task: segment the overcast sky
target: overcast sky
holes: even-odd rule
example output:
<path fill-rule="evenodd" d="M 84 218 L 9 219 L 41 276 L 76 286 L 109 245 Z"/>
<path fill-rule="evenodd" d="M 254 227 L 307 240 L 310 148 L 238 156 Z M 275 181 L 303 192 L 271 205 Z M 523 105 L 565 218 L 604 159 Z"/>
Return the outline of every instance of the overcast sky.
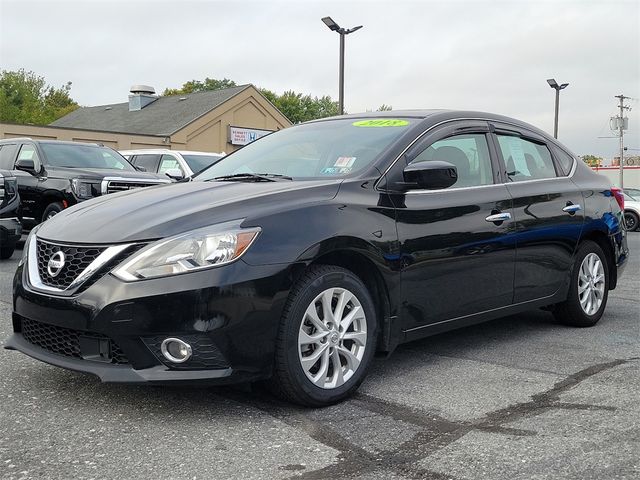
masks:
<path fill-rule="evenodd" d="M 368 1 L 161 1 L 62 1 L 0 0 L 0 69 L 11 70 L 22 68 L 34 71 L 56 86 L 72 80 L 72 95 L 82 106 L 126 102 L 129 86 L 140 83 L 154 86 L 158 92 L 192 79 L 227 78 L 280 92 L 290 89 L 315 96 L 330 95 L 338 100 L 338 37 L 319 20 L 328 15 L 345 28 L 364 24 L 364 28 L 346 38 L 345 109 L 351 113 L 377 109 L 383 102 L 395 108 L 449 108 L 488 111 L 516 117 L 552 133 L 554 92 L 546 83 L 547 77 L 571 84 L 561 93 L 559 138 L 578 154 L 594 153 L 610 157 L 617 153 L 617 139 L 598 139 L 610 135 L 609 117 L 616 114 L 617 94 L 631 96 L 630 128 L 626 142 L 632 154 L 640 153 L 640 1 Z"/>

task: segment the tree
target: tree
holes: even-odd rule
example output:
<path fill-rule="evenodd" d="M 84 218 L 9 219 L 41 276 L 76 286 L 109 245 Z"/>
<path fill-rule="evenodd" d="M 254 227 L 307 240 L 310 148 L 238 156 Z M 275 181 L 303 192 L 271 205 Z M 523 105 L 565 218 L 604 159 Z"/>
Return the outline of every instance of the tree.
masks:
<path fill-rule="evenodd" d="M 0 121 L 16 123 L 48 124 L 78 108 L 78 104 L 69 96 L 72 83 L 68 82 L 59 88 L 48 85 L 43 77 L 37 75 L 33 72 L 21 69 L 17 71 L 7 71 L 3 70 L 0 74 Z"/>
<path fill-rule="evenodd" d="M 281 95 L 266 89 L 260 88 L 259 91 L 293 123 L 305 122 L 310 120 L 332 116 L 339 114 L 338 103 L 332 100 L 330 96 L 314 97 L 291 91 L 286 91 Z M 206 77 L 204 81 L 194 80 L 189 81 L 183 84 L 181 88 L 177 89 L 166 88 L 163 93 L 164 96 L 185 94 L 203 91 L 215 90 L 237 86 L 235 82 L 226 78 L 219 80 Z"/>
<path fill-rule="evenodd" d="M 207 91 L 223 89 L 237 86 L 237 84 L 232 80 L 225 78 L 221 80 L 213 79 L 207 77 L 204 81 L 192 80 L 185 83 L 183 85 L 180 89 L 174 89 L 166 88 L 163 93 L 163 96 L 180 95 L 203 91 Z"/>
<path fill-rule="evenodd" d="M 581 157 L 584 163 L 585 163 L 591 167 L 597 167 L 601 165 L 603 160 L 602 158 L 594 155 L 584 155 Z"/>

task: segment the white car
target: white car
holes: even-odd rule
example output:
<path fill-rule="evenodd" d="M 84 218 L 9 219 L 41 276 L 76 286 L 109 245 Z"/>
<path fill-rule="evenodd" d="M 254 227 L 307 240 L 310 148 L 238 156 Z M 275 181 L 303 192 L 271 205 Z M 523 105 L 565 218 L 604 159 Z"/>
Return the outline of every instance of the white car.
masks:
<path fill-rule="evenodd" d="M 624 192 L 624 213 L 625 223 L 628 231 L 638 230 L 640 225 L 640 201 L 638 197 L 634 197 L 630 195 L 626 192 Z"/>
<path fill-rule="evenodd" d="M 216 163 L 225 156 L 225 152 L 219 153 L 202 152 L 192 151 L 181 151 L 165 149 L 141 149 L 137 150 L 125 150 L 118 152 L 130 161 L 136 168 L 141 167 L 148 172 L 161 174 L 165 174 L 175 179 L 185 178 L 191 176 Z"/>

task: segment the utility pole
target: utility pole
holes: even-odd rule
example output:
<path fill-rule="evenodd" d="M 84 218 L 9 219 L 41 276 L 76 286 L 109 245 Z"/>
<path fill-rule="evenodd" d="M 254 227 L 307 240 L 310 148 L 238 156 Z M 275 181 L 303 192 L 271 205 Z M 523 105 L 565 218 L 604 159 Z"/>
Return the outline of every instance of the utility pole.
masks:
<path fill-rule="evenodd" d="M 620 151 L 619 174 L 619 188 L 623 189 L 624 187 L 623 181 L 624 171 L 624 133 L 625 127 L 624 110 L 630 110 L 630 107 L 624 105 L 624 100 L 631 98 L 621 94 L 614 97 L 619 99 L 619 116 L 616 121 L 619 131 L 619 145 Z"/>

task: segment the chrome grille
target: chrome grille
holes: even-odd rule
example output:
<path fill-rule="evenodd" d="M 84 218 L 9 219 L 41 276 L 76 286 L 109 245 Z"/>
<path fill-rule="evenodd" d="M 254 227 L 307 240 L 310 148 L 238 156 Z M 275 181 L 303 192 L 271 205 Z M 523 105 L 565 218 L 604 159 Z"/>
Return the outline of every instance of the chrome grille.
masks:
<path fill-rule="evenodd" d="M 158 185 L 158 183 L 129 182 L 125 181 L 117 181 L 113 180 L 107 182 L 106 191 L 107 194 L 120 192 L 138 188 L 149 187 L 149 186 Z"/>
<path fill-rule="evenodd" d="M 107 247 L 79 247 L 62 245 L 58 245 L 37 239 L 37 259 L 38 273 L 43 284 L 60 289 L 67 289 L 71 284 Z M 60 250 L 64 255 L 65 261 L 60 273 L 55 276 L 50 275 L 48 271 L 48 263 L 52 256 Z"/>
<path fill-rule="evenodd" d="M 105 275 L 113 268 L 128 257 L 146 245 L 146 243 L 134 243 L 109 246 L 97 245 L 65 245 L 43 240 L 35 237 L 28 246 L 28 267 L 29 282 L 34 288 L 62 295 L 72 295 L 86 289 Z M 57 262 L 51 262 L 51 268 L 53 275 L 49 273 L 50 261 L 53 257 Z M 58 267 L 61 261 L 63 267 Z"/>

